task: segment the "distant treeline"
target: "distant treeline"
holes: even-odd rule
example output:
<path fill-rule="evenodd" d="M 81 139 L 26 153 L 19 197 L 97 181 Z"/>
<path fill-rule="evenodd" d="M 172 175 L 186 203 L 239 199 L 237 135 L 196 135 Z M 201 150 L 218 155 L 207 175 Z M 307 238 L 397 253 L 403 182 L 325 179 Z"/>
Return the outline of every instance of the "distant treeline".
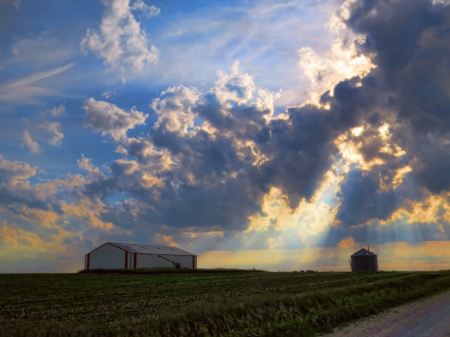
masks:
<path fill-rule="evenodd" d="M 171 268 L 141 268 L 137 269 L 130 269 L 126 270 L 122 269 L 100 269 L 82 270 L 77 273 L 105 274 L 156 274 L 179 273 L 242 273 L 261 272 L 265 272 L 264 270 L 250 269 L 227 269 L 223 268 L 205 269 L 197 269 L 185 268 L 181 269 Z"/>

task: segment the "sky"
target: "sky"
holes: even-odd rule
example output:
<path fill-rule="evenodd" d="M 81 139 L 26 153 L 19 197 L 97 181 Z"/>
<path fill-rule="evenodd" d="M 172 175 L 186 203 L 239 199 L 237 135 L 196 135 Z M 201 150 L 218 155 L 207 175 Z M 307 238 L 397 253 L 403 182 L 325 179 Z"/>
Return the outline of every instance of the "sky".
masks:
<path fill-rule="evenodd" d="M 348 256 L 367 245 L 378 255 L 379 270 L 450 270 L 450 0 L 307 0 L 289 1 L 59 0 L 0 0 L 0 272 L 75 272 L 83 268 L 85 254 L 107 241 L 176 246 L 198 255 L 198 267 L 257 268 L 274 271 L 292 270 L 349 271 Z"/>

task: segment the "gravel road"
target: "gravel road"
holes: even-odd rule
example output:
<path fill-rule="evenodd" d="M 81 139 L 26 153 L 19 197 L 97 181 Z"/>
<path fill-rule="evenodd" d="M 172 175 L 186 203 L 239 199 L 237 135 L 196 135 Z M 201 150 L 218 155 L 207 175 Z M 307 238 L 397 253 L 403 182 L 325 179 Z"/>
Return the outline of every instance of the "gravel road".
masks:
<path fill-rule="evenodd" d="M 429 336 L 437 337 L 450 336 L 450 291 L 432 298 L 395 308 L 385 313 L 377 315 L 358 321 L 331 334 L 323 335 L 323 337 L 400 337 L 416 337 Z"/>

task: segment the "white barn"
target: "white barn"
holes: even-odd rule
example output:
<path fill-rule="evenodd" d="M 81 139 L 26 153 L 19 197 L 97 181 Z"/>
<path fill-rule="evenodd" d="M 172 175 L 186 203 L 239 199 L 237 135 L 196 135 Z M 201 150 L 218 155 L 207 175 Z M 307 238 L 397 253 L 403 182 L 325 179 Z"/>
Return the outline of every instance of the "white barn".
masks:
<path fill-rule="evenodd" d="M 175 247 L 134 244 L 108 242 L 97 248 L 85 255 L 85 270 L 96 269 L 126 269 L 149 268 L 162 267 L 175 268 L 174 263 L 179 263 L 181 267 L 190 268 L 197 268 L 197 256 L 193 254 Z"/>

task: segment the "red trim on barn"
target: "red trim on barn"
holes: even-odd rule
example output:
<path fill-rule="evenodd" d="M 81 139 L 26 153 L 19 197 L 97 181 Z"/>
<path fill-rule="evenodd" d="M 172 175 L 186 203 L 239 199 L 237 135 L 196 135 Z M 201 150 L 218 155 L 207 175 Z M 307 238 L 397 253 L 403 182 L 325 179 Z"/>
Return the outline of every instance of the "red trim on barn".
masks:
<path fill-rule="evenodd" d="M 86 254 L 85 255 L 85 256 L 95 251 L 108 244 L 112 245 L 113 246 L 122 250 L 126 251 L 128 251 L 120 247 L 113 244 L 114 243 L 107 242 L 106 243 L 98 247 L 90 252 Z"/>
<path fill-rule="evenodd" d="M 162 254 L 164 255 L 183 256 L 197 256 L 185 251 L 178 248 L 177 249 L 179 250 L 186 253 L 186 254 L 167 253 Z M 117 247 L 114 243 L 108 242 L 110 244 L 118 248 L 131 253 L 134 253 L 135 250 L 131 248 L 133 250 L 127 250 L 118 246 Z M 139 252 L 137 253 L 140 254 L 155 255 L 159 253 L 157 253 Z M 171 246 L 160 246 L 158 245 L 157 247 L 174 248 Z M 130 243 L 119 243 L 125 245 L 130 245 Z M 149 246 L 154 246 L 156 247 L 156 245 L 146 245 Z M 134 245 L 141 245 L 139 244 L 131 244 Z"/>
<path fill-rule="evenodd" d="M 113 243 L 109 242 L 107 242 L 93 250 L 85 255 L 87 258 L 87 269 L 90 269 L 90 254 L 95 251 L 108 244 L 109 244 L 114 247 L 122 250 L 125 251 L 125 269 L 128 269 L 128 264 L 129 262 L 129 267 L 131 270 L 133 264 L 134 269 L 137 269 L 137 254 L 139 253 L 134 253 L 123 248 L 118 246 Z M 197 268 L 197 257 L 196 255 L 192 255 L 193 260 L 193 268 Z M 188 254 L 175 254 L 171 253 L 169 254 L 165 254 L 163 255 L 178 256 L 185 256 Z M 154 253 L 148 253 L 143 252 L 138 254 L 153 255 L 157 255 Z M 171 248 L 171 246 L 159 246 L 162 247 Z M 132 263 L 132 256 L 134 254 L 134 260 Z M 128 253 L 130 253 L 129 259 L 128 257 Z M 190 253 L 186 252 L 190 255 L 191 255 Z M 128 263 L 128 259 L 130 260 Z"/>
<path fill-rule="evenodd" d="M 183 254 L 172 254 L 166 253 L 168 254 L 164 253 L 163 254 L 159 253 L 153 253 L 139 252 L 139 254 L 151 255 L 155 255 L 172 256 L 194 256 L 191 254 L 187 255 Z"/>
<path fill-rule="evenodd" d="M 109 244 L 115 247 L 124 251 L 128 251 L 128 252 L 132 253 L 134 252 L 125 249 L 114 244 L 115 243 L 108 242 L 98 247 L 92 251 L 84 255 L 86 256 L 91 253 L 107 244 Z M 188 252 L 185 252 L 188 254 L 176 254 L 172 253 L 168 254 L 162 254 L 164 255 L 183 256 L 195 256 Z M 139 254 L 140 254 L 154 255 L 158 253 L 153 253 L 139 252 Z M 171 248 L 171 246 L 158 246 L 161 247 Z M 120 243 L 123 244 L 128 244 L 126 243 Z"/>
<path fill-rule="evenodd" d="M 87 270 L 91 269 L 90 268 L 90 253 L 88 253 L 87 256 Z"/>
<path fill-rule="evenodd" d="M 91 253 L 100 248 L 107 244 L 108 244 L 108 242 L 98 247 L 92 251 L 84 255 L 86 256 Z"/>
<path fill-rule="evenodd" d="M 109 242 L 107 243 L 115 247 L 125 251 L 128 252 L 127 250 L 115 245 L 112 243 Z"/>

